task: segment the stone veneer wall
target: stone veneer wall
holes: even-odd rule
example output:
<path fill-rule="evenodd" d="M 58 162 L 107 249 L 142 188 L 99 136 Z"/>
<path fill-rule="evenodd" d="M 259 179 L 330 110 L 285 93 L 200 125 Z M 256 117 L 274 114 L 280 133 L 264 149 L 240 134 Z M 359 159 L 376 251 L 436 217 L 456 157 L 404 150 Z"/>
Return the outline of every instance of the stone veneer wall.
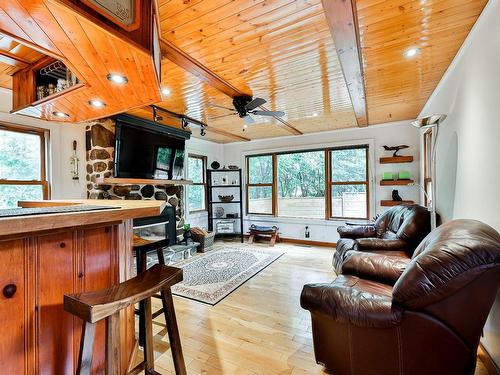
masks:
<path fill-rule="evenodd" d="M 95 183 L 97 178 L 113 177 L 115 138 L 115 122 L 111 118 L 90 123 L 86 127 L 86 166 L 87 198 L 92 199 L 137 200 L 164 200 L 176 209 L 176 219 L 177 237 L 178 241 L 182 240 L 183 234 L 184 217 L 182 201 L 183 191 L 182 186 L 146 185 L 103 185 Z"/>

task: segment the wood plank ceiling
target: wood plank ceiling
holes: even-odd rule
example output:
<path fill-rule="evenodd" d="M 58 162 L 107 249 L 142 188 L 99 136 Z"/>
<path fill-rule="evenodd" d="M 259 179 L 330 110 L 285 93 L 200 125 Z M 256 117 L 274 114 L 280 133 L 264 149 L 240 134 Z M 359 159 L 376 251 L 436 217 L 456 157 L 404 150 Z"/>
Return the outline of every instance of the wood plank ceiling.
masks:
<path fill-rule="evenodd" d="M 162 38 L 170 42 L 241 91 L 266 99 L 270 109 L 286 111 L 286 121 L 303 133 L 317 132 L 357 126 L 356 119 L 323 8 L 320 0 L 159 0 Z M 488 0 L 356 0 L 369 120 L 370 125 L 386 122 L 415 118 L 434 89 Z M 243 121 L 235 116 L 216 118 L 229 112 L 222 109 L 211 107 L 210 102 L 232 108 L 231 99 L 170 62 L 164 59 L 162 85 L 169 88 L 172 93 L 160 106 L 207 122 L 210 128 L 228 132 L 238 137 L 229 137 L 209 131 L 205 138 L 220 142 L 235 142 L 241 137 L 253 139 L 290 135 L 289 131 L 274 120 L 256 116 L 258 123 L 243 131 Z M 419 48 L 419 53 L 412 59 L 405 58 L 404 52 L 411 48 Z"/>

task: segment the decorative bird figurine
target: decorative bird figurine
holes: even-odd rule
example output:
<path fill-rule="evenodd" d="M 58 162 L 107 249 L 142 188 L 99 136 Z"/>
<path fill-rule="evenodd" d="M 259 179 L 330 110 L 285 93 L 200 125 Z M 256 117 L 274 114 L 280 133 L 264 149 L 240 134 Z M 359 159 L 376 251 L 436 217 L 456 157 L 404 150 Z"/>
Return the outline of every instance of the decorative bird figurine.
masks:
<path fill-rule="evenodd" d="M 409 146 L 407 145 L 389 146 L 385 145 L 382 147 L 387 151 L 394 151 L 393 156 L 394 157 L 401 156 L 396 154 L 403 149 L 409 148 Z"/>

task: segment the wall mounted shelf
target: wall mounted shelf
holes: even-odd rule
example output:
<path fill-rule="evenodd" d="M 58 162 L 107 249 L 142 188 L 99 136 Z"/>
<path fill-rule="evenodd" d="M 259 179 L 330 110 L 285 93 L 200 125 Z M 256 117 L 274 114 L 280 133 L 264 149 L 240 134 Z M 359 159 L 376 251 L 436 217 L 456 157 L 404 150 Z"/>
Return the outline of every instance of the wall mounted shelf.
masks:
<path fill-rule="evenodd" d="M 380 183 L 381 186 L 404 186 L 415 183 L 414 182 L 414 180 L 381 180 Z"/>
<path fill-rule="evenodd" d="M 413 156 L 397 156 L 395 157 L 381 157 L 379 160 L 380 164 L 384 164 L 401 163 L 408 163 L 413 162 Z"/>
<path fill-rule="evenodd" d="M 414 204 L 414 201 L 408 200 L 399 201 L 387 200 L 381 200 L 380 205 L 386 207 L 390 207 L 402 204 Z"/>
<path fill-rule="evenodd" d="M 141 185 L 145 184 L 156 185 L 191 185 L 193 182 L 190 180 L 174 180 L 152 179 L 148 179 L 126 178 L 97 178 L 94 183 L 105 185 L 116 185 L 114 184 L 123 185 L 132 185 L 136 184 Z"/>

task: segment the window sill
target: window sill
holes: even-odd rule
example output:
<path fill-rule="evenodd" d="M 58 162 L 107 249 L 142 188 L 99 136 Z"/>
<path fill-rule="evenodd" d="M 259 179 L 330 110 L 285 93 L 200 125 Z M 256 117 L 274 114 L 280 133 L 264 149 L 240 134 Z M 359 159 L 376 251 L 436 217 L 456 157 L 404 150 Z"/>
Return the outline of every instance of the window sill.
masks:
<path fill-rule="evenodd" d="M 253 214 L 244 216 L 243 221 L 255 221 L 275 223 L 277 222 L 286 223 L 297 224 L 324 225 L 344 225 L 346 222 L 364 224 L 371 222 L 370 220 L 360 219 L 330 219 L 308 218 L 302 218 L 284 217 L 265 215 L 257 215 Z"/>

